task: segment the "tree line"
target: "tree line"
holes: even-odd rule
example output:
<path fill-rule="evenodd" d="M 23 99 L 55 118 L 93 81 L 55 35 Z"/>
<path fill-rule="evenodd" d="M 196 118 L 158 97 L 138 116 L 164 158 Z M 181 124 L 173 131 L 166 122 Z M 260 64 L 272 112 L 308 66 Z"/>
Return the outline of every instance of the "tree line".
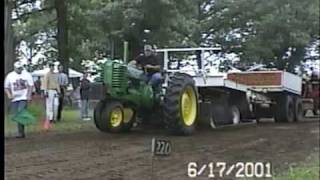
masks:
<path fill-rule="evenodd" d="M 319 41 L 319 0 L 270 0 L 266 1 L 256 0 L 5 0 L 5 71 L 12 69 L 12 64 L 22 53 L 19 49 L 23 41 L 29 49 L 28 58 L 32 58 L 38 53 L 43 52 L 45 56 L 45 61 L 59 60 L 66 67 L 71 66 L 77 69 L 81 68 L 80 62 L 85 59 L 93 59 L 97 50 L 106 54 L 112 58 L 121 58 L 123 50 L 123 41 L 128 41 L 130 58 L 134 57 L 140 53 L 143 44 L 148 43 L 155 44 L 159 47 L 180 47 L 221 46 L 224 53 L 234 52 L 239 55 L 243 62 L 273 63 L 280 69 L 285 69 L 292 71 L 294 67 L 310 57 L 306 57 L 306 49 Z M 316 50 L 319 52 L 319 45 Z"/>

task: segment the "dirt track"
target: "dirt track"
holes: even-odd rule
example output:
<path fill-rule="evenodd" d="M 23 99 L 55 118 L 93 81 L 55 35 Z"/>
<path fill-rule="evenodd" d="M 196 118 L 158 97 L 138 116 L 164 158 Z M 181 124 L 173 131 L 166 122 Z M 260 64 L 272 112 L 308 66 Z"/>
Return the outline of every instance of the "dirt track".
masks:
<path fill-rule="evenodd" d="M 319 154 L 319 121 L 298 123 L 286 124 L 264 123 L 260 125 L 250 125 L 238 127 L 230 127 L 214 130 L 205 129 L 199 130 L 194 136 L 184 137 L 167 136 L 166 131 L 152 129 L 136 130 L 128 134 L 107 134 L 101 133 L 92 127 L 78 131 L 56 134 L 58 133 L 32 134 L 23 140 L 15 139 L 6 139 L 5 144 L 5 179 L 11 180 L 15 179 L 19 180 L 54 179 L 95 179 L 99 180 L 106 179 L 135 179 L 139 180 L 146 179 L 151 179 L 151 170 L 150 147 L 152 137 L 165 137 L 170 139 L 174 146 L 173 152 L 170 158 L 157 158 L 154 163 L 154 179 L 165 180 L 178 179 L 187 179 L 187 165 L 189 161 L 206 162 L 222 161 L 230 163 L 238 161 L 267 161 L 272 163 L 273 169 L 278 170 L 288 169 L 289 164 L 305 161 L 308 155 L 315 152 Z M 199 180 L 208 178 L 195 178 Z"/>

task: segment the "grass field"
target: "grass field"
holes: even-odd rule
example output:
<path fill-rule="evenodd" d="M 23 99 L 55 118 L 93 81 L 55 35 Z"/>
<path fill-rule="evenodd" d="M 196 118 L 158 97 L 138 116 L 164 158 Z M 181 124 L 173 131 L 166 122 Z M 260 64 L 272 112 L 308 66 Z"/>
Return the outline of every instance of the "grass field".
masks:
<path fill-rule="evenodd" d="M 282 174 L 277 175 L 272 179 L 277 180 L 318 180 L 320 177 L 320 173 L 319 175 L 320 169 L 319 152 L 309 156 L 305 162 L 299 164 L 295 167 L 289 169 L 289 171 Z"/>
<path fill-rule="evenodd" d="M 79 129 L 90 126 L 94 126 L 92 121 L 82 121 L 80 117 L 80 111 L 66 107 L 63 112 L 62 115 L 63 118 L 61 122 L 54 124 L 50 131 L 64 131 L 76 129 Z M 33 102 L 29 105 L 29 109 L 35 114 L 36 118 L 37 118 L 35 123 L 26 127 L 26 134 L 30 133 L 46 131 L 43 128 L 43 124 L 45 117 L 45 108 L 41 103 L 37 102 Z M 6 113 L 5 118 L 5 135 L 8 136 L 15 135 L 15 134 L 17 130 L 16 123 L 10 119 L 8 113 Z"/>
<path fill-rule="evenodd" d="M 312 154 L 307 158 L 305 162 L 301 162 L 291 166 L 288 171 L 281 172 L 279 173 L 273 174 L 273 177 L 268 179 L 277 180 L 319 180 L 320 176 L 319 171 L 320 173 L 320 169 L 319 152 Z M 254 179 L 256 178 L 241 178 L 241 180 L 249 180 Z"/>

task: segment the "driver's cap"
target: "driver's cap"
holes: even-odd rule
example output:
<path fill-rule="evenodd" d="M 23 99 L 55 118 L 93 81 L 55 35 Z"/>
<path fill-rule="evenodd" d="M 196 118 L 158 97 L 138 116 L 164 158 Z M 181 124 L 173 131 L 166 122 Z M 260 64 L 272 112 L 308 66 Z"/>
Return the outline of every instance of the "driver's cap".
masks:
<path fill-rule="evenodd" d="M 151 45 L 145 45 L 144 47 L 144 51 L 152 51 L 153 49 Z"/>
<path fill-rule="evenodd" d="M 14 67 L 18 69 L 21 68 L 23 68 L 23 64 L 19 61 L 18 61 L 14 63 Z"/>

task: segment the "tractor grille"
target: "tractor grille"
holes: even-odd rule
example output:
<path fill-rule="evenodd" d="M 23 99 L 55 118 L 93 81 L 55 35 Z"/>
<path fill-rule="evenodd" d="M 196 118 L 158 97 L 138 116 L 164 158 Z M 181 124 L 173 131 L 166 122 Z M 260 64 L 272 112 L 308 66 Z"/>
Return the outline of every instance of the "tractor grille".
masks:
<path fill-rule="evenodd" d="M 103 69 L 99 71 L 100 75 L 99 78 L 100 76 L 102 81 L 105 76 L 105 72 L 104 69 Z"/>
<path fill-rule="evenodd" d="M 112 88 L 121 88 L 126 87 L 126 66 L 115 64 L 114 65 L 112 73 Z"/>

